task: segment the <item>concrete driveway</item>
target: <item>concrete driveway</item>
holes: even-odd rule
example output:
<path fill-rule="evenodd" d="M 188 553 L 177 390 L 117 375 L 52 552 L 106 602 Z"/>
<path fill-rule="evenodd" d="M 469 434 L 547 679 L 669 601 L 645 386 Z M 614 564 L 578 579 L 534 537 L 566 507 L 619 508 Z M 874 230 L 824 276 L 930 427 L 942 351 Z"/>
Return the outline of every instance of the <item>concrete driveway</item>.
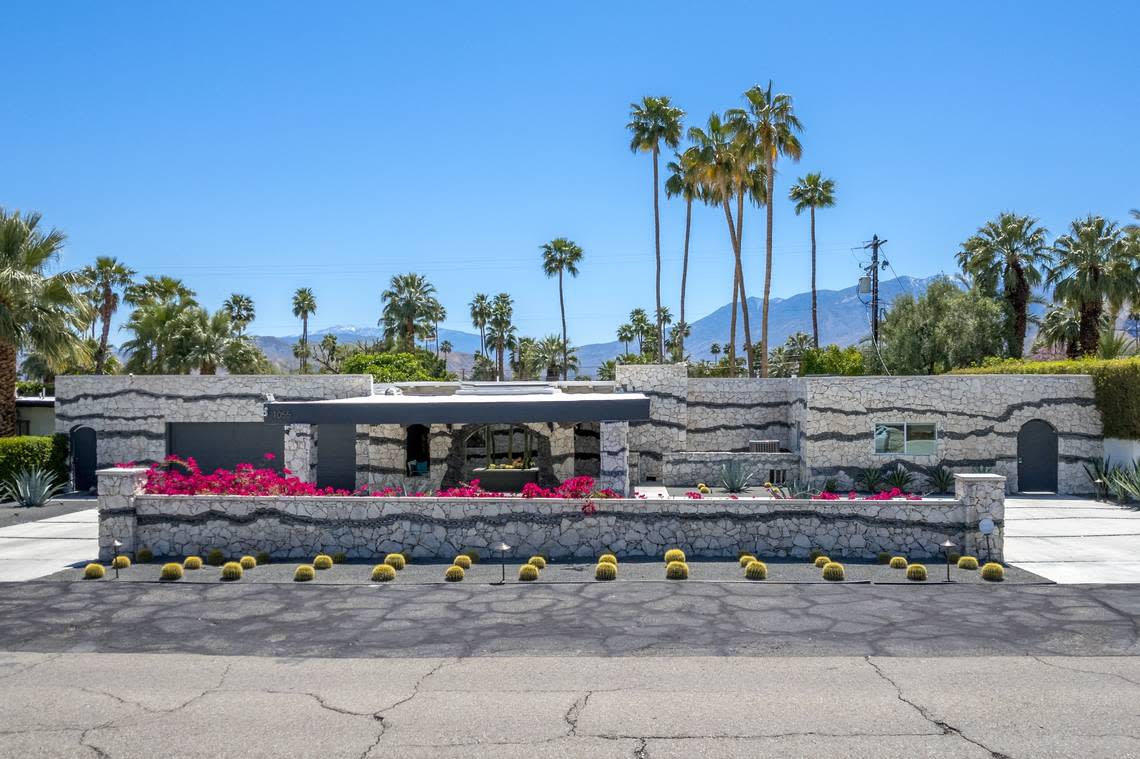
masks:
<path fill-rule="evenodd" d="M 96 505 L 91 500 L 90 507 L 34 521 L 27 521 L 0 528 L 0 581 L 21 581 L 46 576 L 79 563 L 94 560 L 98 554 L 98 526 Z"/>
<path fill-rule="evenodd" d="M 1140 509 L 1072 497 L 1038 496 L 1008 498 L 1006 502 L 1005 557 L 1007 562 L 1060 583 L 1140 583 Z"/>

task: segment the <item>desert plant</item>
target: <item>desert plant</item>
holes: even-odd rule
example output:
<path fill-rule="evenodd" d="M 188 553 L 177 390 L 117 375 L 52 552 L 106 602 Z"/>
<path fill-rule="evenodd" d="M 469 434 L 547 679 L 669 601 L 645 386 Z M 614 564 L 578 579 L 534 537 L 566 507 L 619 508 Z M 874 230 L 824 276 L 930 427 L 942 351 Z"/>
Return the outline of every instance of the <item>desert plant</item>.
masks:
<path fill-rule="evenodd" d="M 313 558 L 312 567 L 317 570 L 329 570 L 333 565 L 333 561 L 330 555 L 324 554 L 319 554 Z"/>
<path fill-rule="evenodd" d="M 532 564 L 528 563 L 520 566 L 518 573 L 518 580 L 522 582 L 528 582 L 537 580 L 539 576 L 539 568 Z"/>
<path fill-rule="evenodd" d="M 219 549 L 215 549 L 208 550 L 206 561 L 210 566 L 222 566 L 225 562 L 224 553 Z"/>
<path fill-rule="evenodd" d="M 244 571 L 255 568 L 258 564 L 257 559 L 253 556 L 246 555 L 241 557 L 238 562 Z"/>
<path fill-rule="evenodd" d="M 972 556 L 963 556 L 958 559 L 957 564 L 958 569 L 974 571 L 978 569 L 979 565 L 978 560 Z"/>
<path fill-rule="evenodd" d="M 32 468 L 16 473 L 8 482 L 4 483 L 2 490 L 5 497 L 17 503 L 22 507 L 39 507 L 44 505 L 53 497 L 61 492 L 66 484 L 56 474 L 45 469 L 37 468 Z"/>
<path fill-rule="evenodd" d="M 682 550 L 674 548 L 666 551 L 664 555 L 664 560 L 667 564 L 677 562 L 683 563 L 687 560 L 685 554 Z"/>
<path fill-rule="evenodd" d="M 823 551 L 819 549 L 814 549 L 809 552 L 809 561 L 814 563 L 817 559 L 825 555 Z"/>
<path fill-rule="evenodd" d="M 618 561 L 615 555 L 611 553 L 605 553 L 600 556 L 597 563 L 608 563 L 612 564 L 616 567 L 618 565 Z"/>
<path fill-rule="evenodd" d="M 136 550 L 136 561 L 139 563 L 146 563 L 152 561 L 154 557 L 152 551 L 148 548 L 144 547 Z"/>
<path fill-rule="evenodd" d="M 616 579 L 617 575 L 617 565 L 614 563 L 599 561 L 595 568 L 595 579 L 599 581 L 611 581 Z"/>
<path fill-rule="evenodd" d="M 980 575 L 984 581 L 997 582 L 1004 580 L 1004 568 L 1000 564 L 993 562 L 988 562 L 981 567 Z"/>
<path fill-rule="evenodd" d="M 906 573 L 906 578 L 911 581 L 915 581 L 919 582 L 926 581 L 928 575 L 926 567 L 921 564 L 911 564 L 907 566 Z"/>
<path fill-rule="evenodd" d="M 666 571 L 666 578 L 670 580 L 684 580 L 688 579 L 689 573 L 688 565 L 684 561 L 676 560 L 667 564 Z"/>
<path fill-rule="evenodd" d="M 462 581 L 465 576 L 465 572 L 464 568 L 458 565 L 450 565 L 445 572 L 445 580 L 449 582 L 455 582 Z"/>
<path fill-rule="evenodd" d="M 883 481 L 883 474 L 880 468 L 876 467 L 868 467 L 860 470 L 854 479 L 857 486 L 867 492 L 876 492 Z"/>
<path fill-rule="evenodd" d="M 472 560 L 465 554 L 460 554 L 455 557 L 452 564 L 458 566 L 466 570 L 472 566 Z"/>
<path fill-rule="evenodd" d="M 241 579 L 243 575 L 243 570 L 242 565 L 238 562 L 231 561 L 225 563 L 221 569 L 221 579 L 224 581 L 236 581 Z"/>
<path fill-rule="evenodd" d="M 899 556 L 894 556 L 889 561 L 889 567 L 896 569 L 906 569 L 909 563 L 905 557 Z"/>
<path fill-rule="evenodd" d="M 131 565 L 131 561 L 129 557 L 125 555 L 118 555 L 113 558 L 111 565 L 113 569 L 128 569 Z"/>
<path fill-rule="evenodd" d="M 347 554 L 342 551 L 340 552 L 336 552 L 331 555 L 334 564 L 344 564 L 347 560 Z"/>
<path fill-rule="evenodd" d="M 909 490 L 914 478 L 914 474 L 901 465 L 898 465 L 886 475 L 885 480 L 887 485 L 905 492 Z"/>
<path fill-rule="evenodd" d="M 472 549 L 462 552 L 462 553 L 469 558 L 472 564 L 477 564 L 480 559 L 479 551 Z"/>
<path fill-rule="evenodd" d="M 182 579 L 183 575 L 183 566 L 176 562 L 171 562 L 163 565 L 160 572 L 160 581 L 176 581 Z"/>
<path fill-rule="evenodd" d="M 930 469 L 927 474 L 930 486 L 933 492 L 938 493 L 949 493 L 953 491 L 955 484 L 954 475 L 952 471 L 945 466 L 941 464 Z"/>
<path fill-rule="evenodd" d="M 312 580 L 316 577 L 313 565 L 304 564 L 298 566 L 295 570 L 293 578 L 294 582 L 307 582 Z"/>
<path fill-rule="evenodd" d="M 271 561 L 271 555 L 265 551 L 261 551 L 256 554 L 255 558 L 258 565 L 268 565 Z"/>
<path fill-rule="evenodd" d="M 547 564 L 546 560 L 544 557 L 537 555 L 529 557 L 528 563 L 536 568 L 536 569 L 541 570 L 545 568 Z"/>
<path fill-rule="evenodd" d="M 749 554 L 742 554 L 739 558 L 739 563 L 742 568 L 746 568 L 750 563 L 757 560 L 756 556 Z"/>
<path fill-rule="evenodd" d="M 375 582 L 387 582 L 396 579 L 396 569 L 385 563 L 374 566 L 371 575 L 371 580 Z"/>
<path fill-rule="evenodd" d="M 835 562 L 827 562 L 822 569 L 822 576 L 824 580 L 831 581 L 843 581 L 845 578 L 845 570 L 842 564 Z"/>
<path fill-rule="evenodd" d="M 831 563 L 831 559 L 825 555 L 821 555 L 816 558 L 813 563 L 818 568 L 822 568 L 829 563 Z"/>
<path fill-rule="evenodd" d="M 885 565 L 889 564 L 892 557 L 889 552 L 878 552 L 876 559 L 877 563 L 881 565 Z"/>
<path fill-rule="evenodd" d="M 767 577 L 767 567 L 765 563 L 757 560 L 753 560 L 745 566 L 745 578 L 748 580 L 765 580 Z"/>
<path fill-rule="evenodd" d="M 95 563 L 90 563 L 85 566 L 83 575 L 84 579 L 100 579 L 104 577 L 105 573 L 105 569 L 101 564 Z"/>
<path fill-rule="evenodd" d="M 184 569 L 189 570 L 198 570 L 202 568 L 203 562 L 201 558 L 197 556 L 187 556 L 183 562 Z"/>
<path fill-rule="evenodd" d="M 402 554 L 398 553 L 390 553 L 385 556 L 384 563 L 397 571 L 402 570 L 406 564 L 406 560 Z"/>
<path fill-rule="evenodd" d="M 400 555 L 404 558 L 406 564 L 412 563 L 412 555 L 410 551 L 399 551 Z"/>
<path fill-rule="evenodd" d="M 835 493 L 839 491 L 840 487 L 838 479 L 834 477 L 828 477 L 823 480 L 821 490 L 823 492 Z"/>
<path fill-rule="evenodd" d="M 740 459 L 731 459 L 721 465 L 721 482 L 726 492 L 731 494 L 742 493 L 747 489 L 757 474 L 756 470 L 749 470 Z"/>

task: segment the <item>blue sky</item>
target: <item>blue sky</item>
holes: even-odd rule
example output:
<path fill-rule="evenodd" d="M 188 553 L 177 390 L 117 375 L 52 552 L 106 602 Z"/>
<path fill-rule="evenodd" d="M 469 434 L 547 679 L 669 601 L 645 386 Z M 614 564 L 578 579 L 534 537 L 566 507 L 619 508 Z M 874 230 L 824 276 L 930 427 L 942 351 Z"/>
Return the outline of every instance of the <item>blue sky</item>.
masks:
<path fill-rule="evenodd" d="M 0 206 L 37 210 L 70 237 L 64 265 L 79 266 L 102 254 L 117 256 L 141 272 L 181 276 L 214 308 L 232 291 L 247 292 L 257 301 L 256 334 L 295 334 L 289 296 L 299 286 L 312 286 L 320 304 L 312 326 L 376 323 L 380 292 L 393 272 L 420 271 L 436 284 L 453 328 L 469 329 L 466 305 L 475 291 L 513 293 L 520 332 L 541 335 L 558 329 L 557 289 L 540 271 L 538 245 L 566 235 L 586 249 L 581 276 L 566 285 L 571 338 L 576 344 L 607 340 L 632 306 L 653 304 L 650 160 L 628 151 L 628 104 L 646 94 L 666 94 L 689 113 L 687 123 L 703 123 L 710 112 L 738 105 L 743 90 L 770 77 L 793 96 L 806 128 L 802 163 L 783 165 L 777 183 L 774 296 L 801 293 L 809 284 L 807 221 L 782 200 L 795 176 L 819 169 L 838 183 L 838 206 L 819 217 L 821 288 L 849 287 L 859 275 L 854 248 L 878 232 L 898 274 L 926 275 L 952 269 L 955 246 L 985 220 L 1004 208 L 1035 214 L 1054 232 L 1089 211 L 1120 219 L 1140 203 L 1140 81 L 1134 40 L 1140 13 L 1135 4 L 997 3 L 804 4 L 588 3 L 55 3 L 17 3 L 6 8 L 0 67 L 5 73 L 0 140 Z M 694 212 L 689 309 L 695 318 L 728 301 L 731 251 L 723 218 L 713 208 Z M 671 201 L 663 209 L 664 293 L 676 314 L 684 206 Z M 761 293 L 764 215 L 755 208 L 746 216 L 745 269 L 751 295 Z"/>

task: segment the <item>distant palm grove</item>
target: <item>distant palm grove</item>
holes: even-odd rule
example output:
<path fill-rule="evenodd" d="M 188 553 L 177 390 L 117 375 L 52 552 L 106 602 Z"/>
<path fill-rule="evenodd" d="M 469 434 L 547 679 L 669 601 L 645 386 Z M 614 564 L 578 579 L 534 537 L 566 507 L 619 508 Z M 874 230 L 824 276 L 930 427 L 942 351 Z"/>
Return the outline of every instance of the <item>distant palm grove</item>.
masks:
<path fill-rule="evenodd" d="M 1054 236 L 1031 216 L 1004 210 L 979 226 L 956 249 L 957 274 L 895 299 L 882 316 L 879 342 L 821 346 L 816 291 L 816 216 L 838 203 L 837 181 L 816 170 L 790 181 L 785 200 L 804 219 L 811 244 L 811 327 L 770 346 L 769 313 L 772 283 L 781 263 L 773 257 L 773 217 L 778 169 L 804 157 L 803 126 L 791 96 L 769 84 L 747 88 L 739 104 L 685 129 L 685 112 L 665 96 L 647 96 L 631 104 L 626 128 L 631 150 L 650 159 L 654 259 L 644 269 L 654 284 L 653 304 L 635 306 L 613 333 L 622 350 L 596 368 L 598 379 L 613 379 L 618 363 L 687 362 L 692 375 L 776 377 L 800 374 L 932 374 L 1007 359 L 1115 358 L 1135 354 L 1140 336 L 1140 210 L 1124 225 L 1096 214 L 1078 217 Z M 16 392 L 49 389 L 59 373 L 370 373 L 380 382 L 456 379 L 495 381 L 586 379 L 571 337 L 575 277 L 591 262 L 587 250 L 564 236 L 534 246 L 535 261 L 557 294 L 560 329 L 555 335 L 520 335 L 511 293 L 472 293 L 461 311 L 478 334 L 478 351 L 461 357 L 439 331 L 450 315 L 433 283 L 416 272 L 394 273 L 378 295 L 377 316 L 383 339 L 340 344 L 332 333 L 310 341 L 310 321 L 326 294 L 304 285 L 288 296 L 300 333 L 289 365 L 271 363 L 249 332 L 257 313 L 251 296 L 235 292 L 215 309 L 202 303 L 187 282 L 163 275 L 140 276 L 128 263 L 105 255 L 76 271 L 54 271 L 67 237 L 59 230 L 45 226 L 39 213 L 0 210 L 0 435 L 16 434 Z M 723 217 L 731 252 L 731 280 L 724 299 L 732 305 L 727 333 L 693 357 L 689 345 L 689 248 L 695 203 Z M 661 280 L 661 190 L 666 201 L 683 203 L 682 268 L 676 287 Z M 760 262 L 744 257 L 744 214 L 752 206 L 765 210 L 765 244 Z M 761 287 L 760 324 L 753 324 L 747 306 L 748 290 Z M 124 306 L 130 310 L 118 319 L 121 341 L 111 327 Z M 723 283 L 699 282 L 701 288 L 723 288 Z"/>

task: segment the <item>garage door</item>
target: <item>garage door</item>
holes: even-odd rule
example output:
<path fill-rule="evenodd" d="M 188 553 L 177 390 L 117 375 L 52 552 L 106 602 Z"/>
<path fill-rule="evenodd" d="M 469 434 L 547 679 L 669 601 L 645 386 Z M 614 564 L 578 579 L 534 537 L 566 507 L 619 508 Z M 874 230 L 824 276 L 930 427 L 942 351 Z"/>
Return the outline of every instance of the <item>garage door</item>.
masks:
<path fill-rule="evenodd" d="M 259 467 L 270 466 L 279 469 L 283 466 L 284 425 L 256 423 L 168 423 L 167 428 L 167 453 L 181 458 L 194 457 L 202 471 L 208 473 L 220 468 L 232 469 L 239 463 L 250 463 Z M 271 462 L 266 462 L 265 453 L 271 453 L 275 456 Z"/>
<path fill-rule="evenodd" d="M 318 454 L 317 463 L 317 484 L 321 487 L 331 487 L 348 490 L 355 490 L 356 463 L 355 458 L 355 424 L 322 424 L 317 427 Z"/>

